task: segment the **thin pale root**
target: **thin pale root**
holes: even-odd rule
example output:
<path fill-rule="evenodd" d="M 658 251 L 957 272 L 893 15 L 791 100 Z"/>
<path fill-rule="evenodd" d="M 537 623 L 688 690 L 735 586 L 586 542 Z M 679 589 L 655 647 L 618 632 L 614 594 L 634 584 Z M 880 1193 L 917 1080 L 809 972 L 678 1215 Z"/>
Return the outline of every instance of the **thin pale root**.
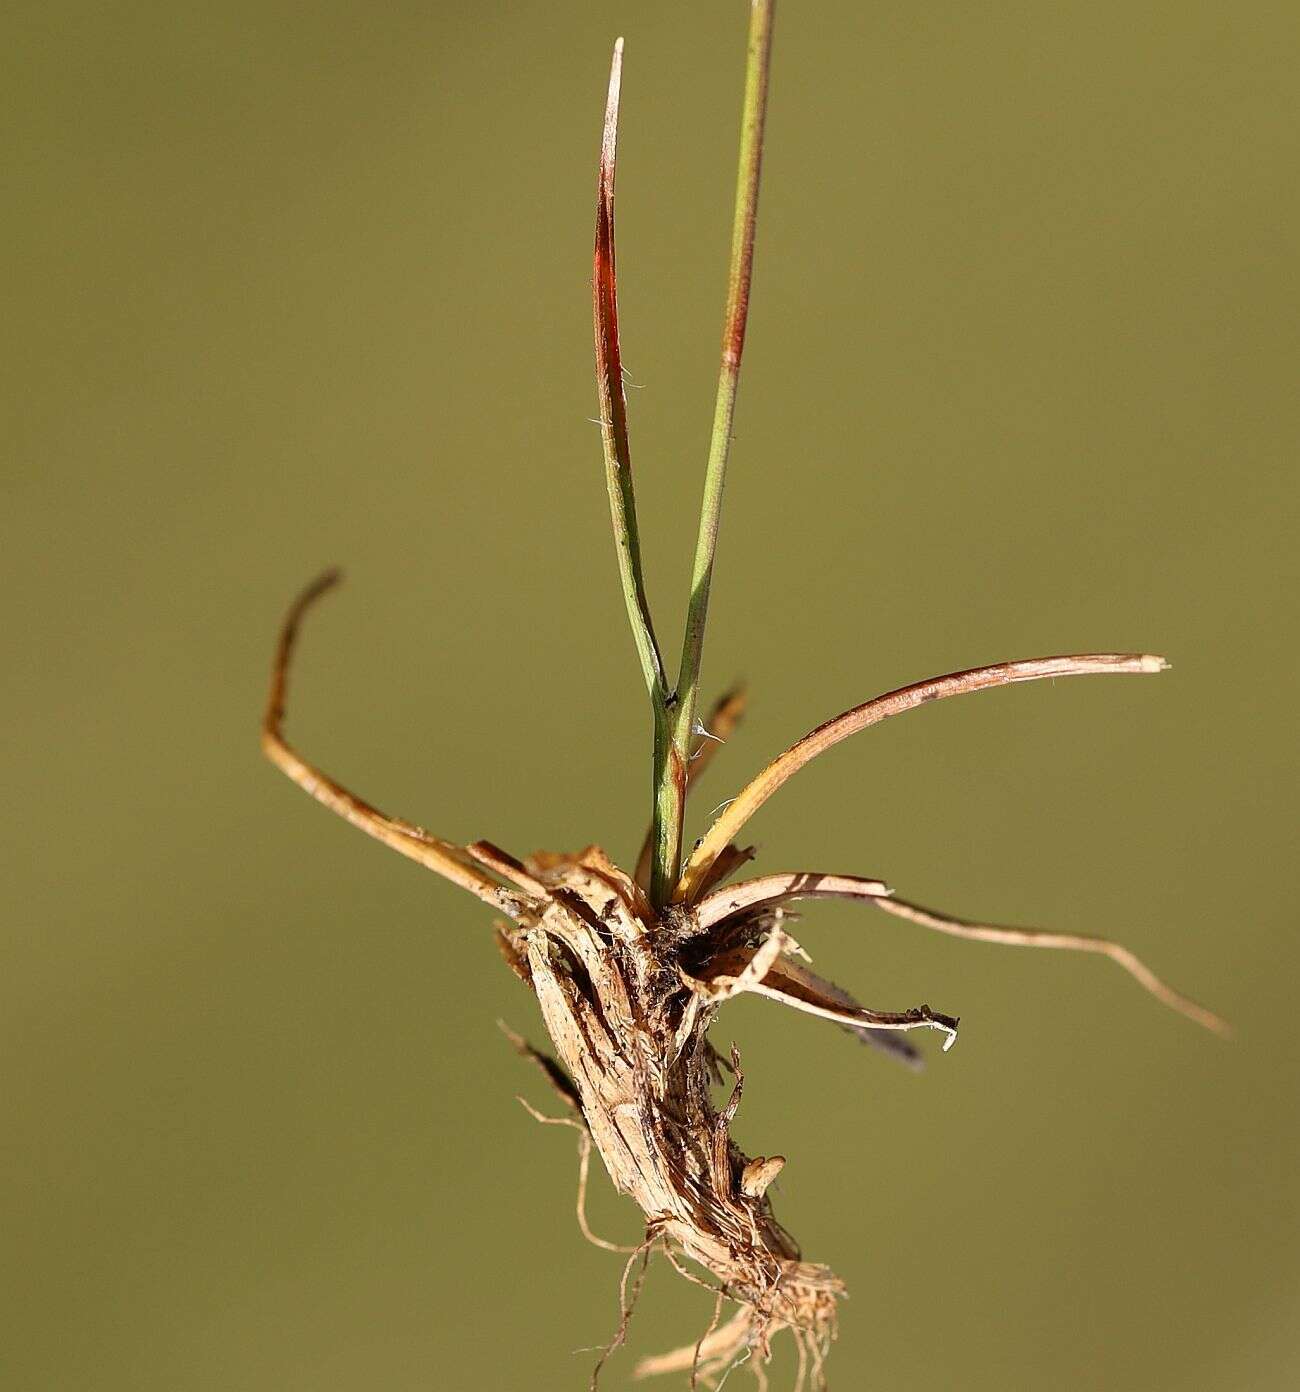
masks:
<path fill-rule="evenodd" d="M 635 1253 L 641 1250 L 640 1246 L 635 1247 L 614 1243 L 599 1237 L 590 1228 L 586 1213 L 586 1196 L 589 1177 L 590 1159 L 593 1146 L 589 1131 L 583 1124 L 570 1117 L 551 1117 L 534 1108 L 525 1098 L 517 1097 L 519 1102 L 534 1120 L 541 1124 L 565 1126 L 576 1130 L 579 1138 L 579 1175 L 576 1204 L 576 1216 L 582 1235 L 593 1245 L 603 1250 L 620 1254 Z"/>
<path fill-rule="evenodd" d="M 1231 1026 L 1218 1015 L 1170 987 L 1130 950 L 1119 943 L 1099 937 L 1033 930 L 972 922 L 894 898 L 875 898 L 876 907 L 914 923 L 955 937 L 976 941 L 1091 953 L 1106 956 L 1125 970 L 1150 994 L 1167 1006 L 1206 1028 L 1224 1037 L 1231 1035 Z"/>
<path fill-rule="evenodd" d="M 658 1239 L 657 1231 L 649 1230 L 643 1242 L 633 1250 L 626 1263 L 620 1281 L 619 1293 L 620 1305 L 620 1322 L 612 1339 L 605 1347 L 592 1370 L 589 1386 L 590 1392 L 597 1392 L 600 1374 L 606 1361 L 625 1342 L 627 1330 L 643 1285 L 645 1274 L 652 1248 Z M 638 1256 L 642 1256 L 642 1264 L 634 1285 L 630 1299 L 627 1294 L 627 1281 Z"/>

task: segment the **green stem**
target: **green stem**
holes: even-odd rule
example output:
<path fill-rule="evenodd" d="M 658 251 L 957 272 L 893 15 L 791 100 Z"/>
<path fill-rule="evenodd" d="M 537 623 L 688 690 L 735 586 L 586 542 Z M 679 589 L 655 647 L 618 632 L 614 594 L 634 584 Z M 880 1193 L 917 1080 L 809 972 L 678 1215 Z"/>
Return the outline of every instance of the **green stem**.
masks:
<path fill-rule="evenodd" d="M 607 486 L 621 584 L 640 664 L 652 700 L 656 729 L 662 724 L 667 701 L 667 684 L 661 655 L 656 641 L 644 585 L 633 486 L 618 325 L 614 224 L 614 187 L 623 44 L 621 37 L 614 45 L 599 167 L 593 279 L 593 309 L 598 397 Z M 656 757 L 656 787 L 659 761 Z"/>
<path fill-rule="evenodd" d="M 695 724 L 703 646 L 749 304 L 775 0 L 752 0 L 737 186 L 720 370 L 678 684 L 668 715 L 672 723 L 671 744 L 662 763 L 657 759 L 657 775 L 651 898 L 657 906 L 671 901 L 679 873 L 686 784 L 685 769 Z"/>

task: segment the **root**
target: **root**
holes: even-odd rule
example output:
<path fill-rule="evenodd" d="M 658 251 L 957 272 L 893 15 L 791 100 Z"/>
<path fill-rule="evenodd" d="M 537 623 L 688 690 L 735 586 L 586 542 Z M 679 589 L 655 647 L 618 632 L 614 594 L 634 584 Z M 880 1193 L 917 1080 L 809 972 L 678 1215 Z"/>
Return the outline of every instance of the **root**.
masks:
<path fill-rule="evenodd" d="M 619 1286 L 620 1312 L 620 1321 L 613 1337 L 603 1350 L 592 1370 L 589 1385 L 590 1392 L 597 1392 L 600 1374 L 609 1357 L 625 1342 L 628 1327 L 642 1288 L 651 1252 L 659 1236 L 658 1231 L 648 1230 L 645 1238 L 639 1246 L 633 1249 L 624 1267 Z M 641 1267 L 634 1282 L 630 1298 L 627 1292 L 628 1279 L 639 1256 L 641 1260 Z"/>
<path fill-rule="evenodd" d="M 600 1239 L 590 1228 L 586 1212 L 586 1198 L 593 1144 L 589 1130 L 583 1117 L 577 1093 L 570 1078 L 555 1060 L 531 1045 L 500 1020 L 498 1025 L 517 1051 L 536 1065 L 561 1100 L 570 1108 L 571 1116 L 551 1117 L 540 1112 L 522 1097 L 516 1098 L 538 1124 L 568 1126 L 578 1132 L 579 1173 L 576 1203 L 576 1216 L 580 1230 L 587 1241 L 600 1249 L 621 1254 L 630 1253 L 640 1249 Z"/>
<path fill-rule="evenodd" d="M 684 1266 L 669 1241 L 665 1240 L 661 1248 L 662 1252 L 678 1274 L 688 1281 L 712 1293 L 719 1293 L 726 1294 L 726 1288 L 715 1285 L 697 1276 Z"/>
<path fill-rule="evenodd" d="M 825 1365 L 825 1349 L 822 1341 L 814 1334 L 810 1333 L 806 1335 L 812 1363 L 812 1375 L 815 1392 L 823 1392 L 826 1386 Z"/>
<path fill-rule="evenodd" d="M 580 1230 L 587 1241 L 602 1250 L 622 1254 L 639 1252 L 641 1248 L 614 1243 L 599 1237 L 590 1228 L 586 1213 L 586 1196 L 590 1167 L 590 1160 L 593 1144 L 585 1125 L 569 1117 L 550 1117 L 540 1112 L 523 1098 L 516 1098 L 532 1118 L 540 1124 L 565 1126 L 578 1131 L 579 1174 L 576 1204 L 576 1216 Z"/>
<path fill-rule="evenodd" d="M 635 1370 L 635 1376 L 639 1378 L 666 1373 L 684 1371 L 700 1369 L 707 1378 L 721 1371 L 748 1345 L 753 1323 L 754 1310 L 746 1305 L 722 1325 L 711 1324 L 701 1339 L 665 1354 L 642 1358 Z"/>
<path fill-rule="evenodd" d="M 943 933 L 966 940 L 1090 953 L 1105 956 L 1122 968 L 1145 990 L 1164 1005 L 1223 1037 L 1231 1036 L 1231 1027 L 1218 1015 L 1169 986 L 1132 951 L 1112 940 L 1084 935 L 1017 928 L 969 921 L 901 900 L 875 900 L 876 906 L 896 916 Z"/>
<path fill-rule="evenodd" d="M 580 1098 L 571 1078 L 554 1058 L 537 1049 L 502 1021 L 498 1020 L 498 1026 L 518 1053 L 537 1066 L 555 1093 L 586 1129 L 582 1117 Z"/>
<path fill-rule="evenodd" d="M 794 1392 L 805 1392 L 808 1367 L 808 1356 L 805 1338 L 801 1331 L 795 1331 L 795 1338 L 798 1355 L 798 1368 Z"/>
<path fill-rule="evenodd" d="M 694 1347 L 689 1384 L 690 1392 L 695 1392 L 699 1384 L 699 1375 L 701 1352 L 706 1340 L 712 1335 L 719 1325 L 724 1297 L 724 1290 L 719 1288 L 715 1302 L 713 1314 L 709 1324 Z"/>

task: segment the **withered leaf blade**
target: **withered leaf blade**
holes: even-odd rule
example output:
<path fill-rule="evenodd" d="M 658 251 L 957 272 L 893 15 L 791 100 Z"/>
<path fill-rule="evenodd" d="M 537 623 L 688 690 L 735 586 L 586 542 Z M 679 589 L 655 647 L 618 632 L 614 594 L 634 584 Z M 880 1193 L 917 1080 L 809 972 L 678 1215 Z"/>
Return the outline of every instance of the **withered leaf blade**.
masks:
<path fill-rule="evenodd" d="M 998 664 L 952 673 L 899 688 L 851 709 L 816 728 L 772 761 L 728 804 L 697 845 L 684 870 L 673 898 L 679 902 L 697 901 L 710 863 L 772 794 L 815 757 L 854 734 L 892 716 L 939 699 L 1017 683 L 1067 676 L 1094 674 L 1148 674 L 1163 671 L 1168 665 L 1163 658 L 1148 654 L 1093 654 L 1039 658 Z"/>
<path fill-rule="evenodd" d="M 893 893 L 887 884 L 877 879 L 812 872 L 791 872 L 755 878 L 715 891 L 699 902 L 697 915 L 701 928 L 705 929 L 764 905 L 773 905 L 802 898 L 878 898 Z"/>
<path fill-rule="evenodd" d="M 936 1029 L 947 1035 L 943 1048 L 947 1051 L 957 1039 L 958 1020 L 922 1005 L 902 1012 L 880 1011 L 861 1006 L 844 992 L 788 958 L 781 958 L 759 972 L 766 943 L 761 948 L 740 948 L 718 956 L 701 971 L 700 986 L 712 999 L 747 991 L 855 1030 L 906 1031 L 923 1028 Z"/>

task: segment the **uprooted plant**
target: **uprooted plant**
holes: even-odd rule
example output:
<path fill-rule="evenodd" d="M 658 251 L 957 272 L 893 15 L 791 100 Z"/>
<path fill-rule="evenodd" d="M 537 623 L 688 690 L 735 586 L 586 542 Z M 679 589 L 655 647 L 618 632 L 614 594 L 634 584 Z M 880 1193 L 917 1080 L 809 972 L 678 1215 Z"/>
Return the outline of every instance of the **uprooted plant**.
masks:
<path fill-rule="evenodd" d="M 768 764 L 723 808 L 683 861 L 683 821 L 688 789 L 741 719 L 743 693 L 728 693 L 703 723 L 696 712 L 703 643 L 748 306 L 774 0 L 752 0 L 736 206 L 719 383 L 679 674 L 670 682 L 653 627 L 641 569 L 618 327 L 614 232 L 614 179 L 623 41 L 614 48 L 599 167 L 593 286 L 597 381 L 606 476 L 622 587 L 653 714 L 653 800 L 650 832 L 633 873 L 619 869 L 596 845 L 574 855 L 539 853 L 520 860 L 486 841 L 456 845 L 365 803 L 295 753 L 282 734 L 289 662 L 302 615 L 339 577 L 329 571 L 292 605 L 280 637 L 261 740 L 267 756 L 312 796 L 370 835 L 477 896 L 499 914 L 498 945 L 508 965 L 536 994 L 558 1061 L 510 1033 L 517 1048 L 541 1067 L 564 1106 L 562 1116 L 538 1118 L 575 1127 L 580 1139 L 579 1221 L 591 1241 L 629 1254 L 619 1295 L 623 1314 L 612 1348 L 623 1340 L 631 1305 L 628 1290 L 657 1250 L 684 1276 L 714 1292 L 714 1316 L 701 1338 L 673 1353 L 641 1362 L 638 1372 L 682 1371 L 711 1385 L 738 1362 L 767 1363 L 774 1334 L 789 1329 L 799 1352 L 800 1374 L 820 1385 L 842 1285 L 828 1267 L 807 1262 L 775 1216 L 766 1190 L 785 1163 L 780 1155 L 747 1159 L 730 1137 L 742 1090 L 741 1062 L 715 1053 L 707 1034 L 724 1002 L 746 991 L 825 1019 L 909 1063 L 920 1057 L 905 1032 L 938 1029 L 947 1049 L 956 1039 L 957 1019 L 923 1006 L 900 1011 L 868 1010 L 846 991 L 814 974 L 788 929 L 791 901 L 821 897 L 848 898 L 957 938 L 1100 953 L 1125 968 L 1150 994 L 1204 1026 L 1226 1032 L 1217 1016 L 1169 988 L 1126 948 L 1107 940 L 974 923 L 899 899 L 878 879 L 803 870 L 732 881 L 753 853 L 736 839 L 759 807 L 802 766 L 850 735 L 930 701 L 1019 682 L 1096 673 L 1156 674 L 1165 660 L 1146 654 L 1081 654 L 1002 663 L 921 681 L 867 701 L 818 727 Z M 600 1241 L 586 1225 L 582 1199 L 593 1144 L 617 1189 L 637 1202 L 645 1218 L 644 1240 L 631 1250 Z M 730 1091 L 720 1110 L 712 1095 L 729 1073 Z M 724 1302 L 737 1307 L 724 1323 Z"/>

